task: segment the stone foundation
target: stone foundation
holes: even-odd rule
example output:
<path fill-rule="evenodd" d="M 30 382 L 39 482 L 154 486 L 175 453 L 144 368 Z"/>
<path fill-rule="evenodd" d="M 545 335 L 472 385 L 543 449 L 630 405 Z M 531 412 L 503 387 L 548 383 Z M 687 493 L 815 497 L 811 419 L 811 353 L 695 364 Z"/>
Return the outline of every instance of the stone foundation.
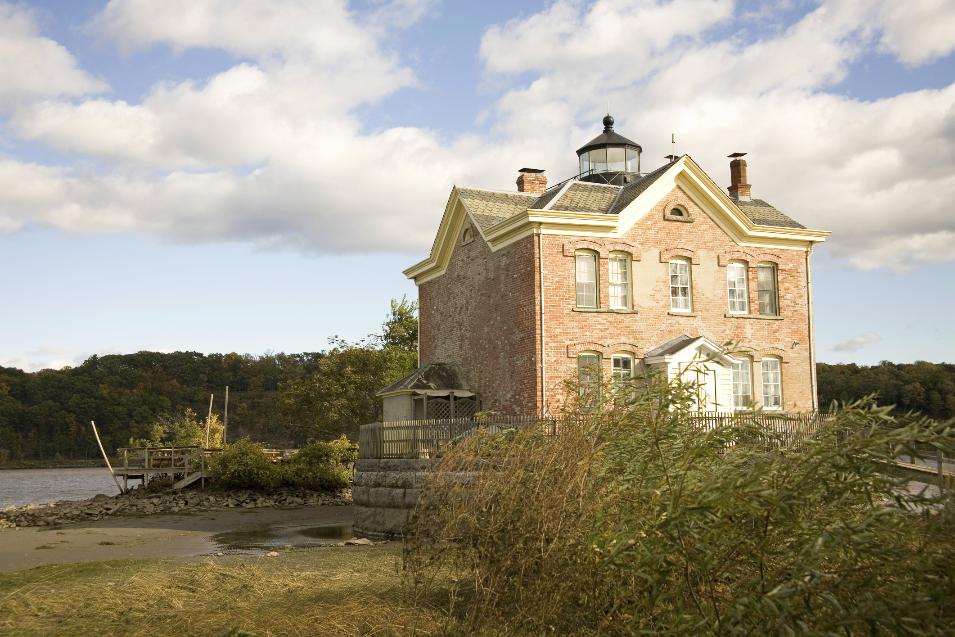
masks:
<path fill-rule="evenodd" d="M 371 538 L 398 538 L 402 536 L 427 473 L 434 461 L 429 459 L 358 459 L 356 466 L 352 494 L 354 513 L 353 534 Z"/>

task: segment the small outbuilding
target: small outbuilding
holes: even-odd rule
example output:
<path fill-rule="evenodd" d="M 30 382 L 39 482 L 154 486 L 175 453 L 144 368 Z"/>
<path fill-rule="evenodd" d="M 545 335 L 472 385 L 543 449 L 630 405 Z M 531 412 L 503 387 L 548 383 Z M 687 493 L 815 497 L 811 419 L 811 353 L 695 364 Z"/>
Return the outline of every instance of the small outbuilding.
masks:
<path fill-rule="evenodd" d="M 460 380 L 460 372 L 452 365 L 441 363 L 432 363 L 420 367 L 410 374 L 378 392 L 377 396 L 381 398 L 383 403 L 383 422 L 390 422 L 412 420 L 425 420 L 472 417 L 479 407 L 479 399 L 475 393 L 465 388 Z"/>

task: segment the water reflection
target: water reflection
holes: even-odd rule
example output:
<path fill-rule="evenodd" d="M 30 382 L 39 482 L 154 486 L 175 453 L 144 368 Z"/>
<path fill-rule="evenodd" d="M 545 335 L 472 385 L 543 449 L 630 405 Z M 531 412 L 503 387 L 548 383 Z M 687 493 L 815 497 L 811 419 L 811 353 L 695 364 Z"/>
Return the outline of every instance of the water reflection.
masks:
<path fill-rule="evenodd" d="M 212 535 L 211 539 L 221 550 L 233 552 L 251 552 L 268 551 L 280 548 L 292 548 L 322 546 L 338 544 L 353 537 L 351 523 L 317 526 L 288 526 L 266 525 Z"/>

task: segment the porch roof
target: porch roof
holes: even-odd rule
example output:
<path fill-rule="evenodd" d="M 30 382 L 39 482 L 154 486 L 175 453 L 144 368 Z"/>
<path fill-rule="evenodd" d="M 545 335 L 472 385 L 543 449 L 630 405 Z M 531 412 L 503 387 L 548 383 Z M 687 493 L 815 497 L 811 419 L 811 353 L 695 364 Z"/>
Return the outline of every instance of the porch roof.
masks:
<path fill-rule="evenodd" d="M 419 367 L 413 372 L 379 391 L 376 395 L 380 397 L 390 395 L 412 393 L 425 393 L 436 395 L 454 392 L 459 395 L 472 395 L 470 391 L 465 389 L 460 380 L 460 374 L 455 366 L 445 363 L 431 363 Z"/>

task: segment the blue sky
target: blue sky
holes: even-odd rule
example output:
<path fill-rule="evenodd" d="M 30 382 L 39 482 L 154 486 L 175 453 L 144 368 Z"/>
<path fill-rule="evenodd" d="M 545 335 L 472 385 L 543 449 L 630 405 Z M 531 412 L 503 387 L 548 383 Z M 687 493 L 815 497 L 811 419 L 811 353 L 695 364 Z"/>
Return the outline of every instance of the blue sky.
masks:
<path fill-rule="evenodd" d="M 425 0 L 235 3 L 224 0 L 149 2 L 134 0 L 9 3 L 0 0 L 0 54 L 19 63 L 0 71 L 0 269 L 0 296 L 5 303 L 0 362 L 30 368 L 75 364 L 93 353 L 188 350 L 219 352 L 315 351 L 334 335 L 356 340 L 378 328 L 390 298 L 416 292 L 400 271 L 426 254 L 452 183 L 511 189 L 516 167 L 540 164 L 557 180 L 575 170 L 574 148 L 593 135 L 608 102 L 621 131 L 642 143 L 649 162 L 669 152 L 669 133 L 718 180 L 726 180 L 725 154 L 748 149 L 754 196 L 764 197 L 808 225 L 835 231 L 814 260 L 818 358 L 826 362 L 955 361 L 955 337 L 945 327 L 955 310 L 955 210 L 955 3 L 938 1 L 886 2 L 565 1 L 456 3 Z"/>

